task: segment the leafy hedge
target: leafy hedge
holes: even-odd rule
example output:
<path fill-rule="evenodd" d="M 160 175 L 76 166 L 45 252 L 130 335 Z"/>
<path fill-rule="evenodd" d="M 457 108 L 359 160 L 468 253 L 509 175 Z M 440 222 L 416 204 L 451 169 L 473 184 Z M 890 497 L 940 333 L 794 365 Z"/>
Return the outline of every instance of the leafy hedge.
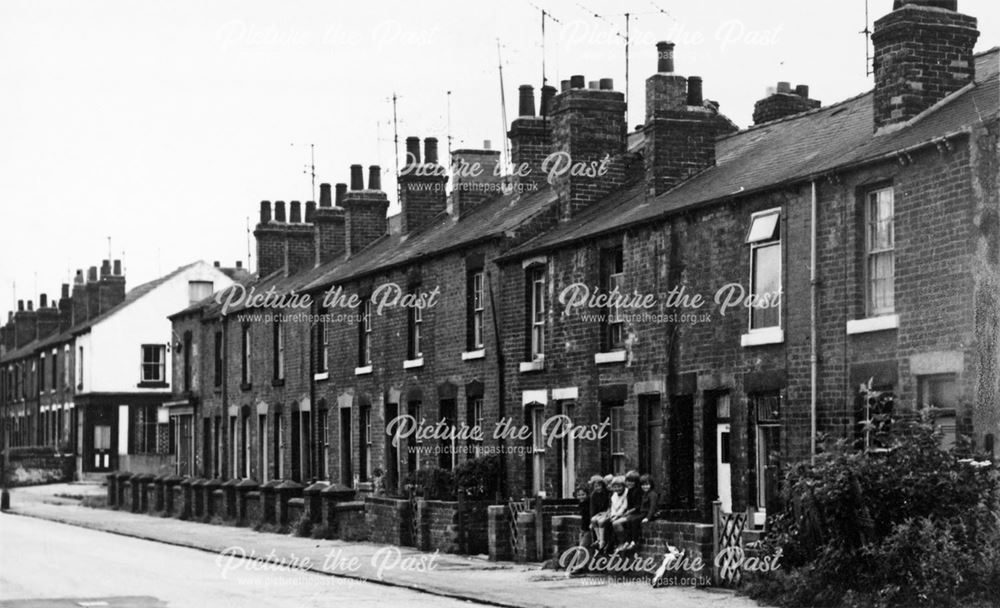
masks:
<path fill-rule="evenodd" d="M 430 500 L 456 500 L 458 491 L 462 490 L 470 500 L 490 500 L 497 494 L 501 477 L 500 472 L 501 465 L 499 456 L 492 455 L 464 461 L 452 471 L 436 467 L 424 467 L 412 473 L 406 478 L 405 483 L 413 488 L 416 494 Z"/>
<path fill-rule="evenodd" d="M 788 606 L 911 606 L 1000 605 L 1000 474 L 992 464 L 963 458 L 939 448 L 940 436 L 930 424 L 912 421 L 894 424 L 888 450 L 869 452 L 848 449 L 846 443 L 817 458 L 814 466 L 804 462 L 791 468 L 782 489 L 784 510 L 777 515 L 762 544 L 766 552 L 782 551 L 780 571 L 751 577 L 744 590 L 754 598 Z"/>

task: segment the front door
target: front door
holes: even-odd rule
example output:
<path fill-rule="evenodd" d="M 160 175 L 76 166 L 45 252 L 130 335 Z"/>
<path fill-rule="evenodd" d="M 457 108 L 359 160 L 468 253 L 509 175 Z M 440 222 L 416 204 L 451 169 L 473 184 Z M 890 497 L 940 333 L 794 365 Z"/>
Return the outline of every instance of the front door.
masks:
<path fill-rule="evenodd" d="M 351 408 L 343 406 L 340 410 L 340 478 L 342 484 L 349 487 L 354 487 L 352 460 L 351 421 Z"/>
<path fill-rule="evenodd" d="M 384 484 L 386 489 L 391 490 L 396 490 L 399 478 L 399 459 L 398 446 L 394 445 L 390 434 L 384 433 L 386 460 L 386 467 Z M 384 420 L 388 423 L 394 420 L 398 414 L 398 404 L 394 403 L 386 403 Z"/>
<path fill-rule="evenodd" d="M 180 415 L 175 417 L 176 439 L 177 443 L 175 447 L 176 459 L 176 471 L 178 475 L 185 476 L 191 476 L 193 472 L 194 449 L 193 436 L 193 423 L 191 415 Z"/>
<path fill-rule="evenodd" d="M 730 423 L 718 423 L 716 427 L 716 470 L 718 499 L 721 503 L 722 512 L 732 513 L 731 470 L 730 439 Z"/>
<path fill-rule="evenodd" d="M 639 473 L 649 473 L 658 484 L 663 484 L 664 480 L 662 441 L 663 420 L 660 396 L 656 394 L 639 395 L 639 410 L 640 422 L 638 432 Z"/>
<path fill-rule="evenodd" d="M 575 490 L 576 481 L 575 474 L 575 441 L 570 435 L 559 438 L 560 447 L 561 479 L 561 488 L 562 498 L 573 498 Z M 572 422 L 573 416 L 573 409 L 574 403 L 571 401 L 565 401 L 560 403 L 560 414 Z"/>
<path fill-rule="evenodd" d="M 111 426 L 104 424 L 95 424 L 93 427 L 93 471 L 103 471 L 110 470 L 111 466 Z"/>
<path fill-rule="evenodd" d="M 694 436 L 693 397 L 689 395 L 671 397 L 669 429 L 670 445 L 670 492 L 669 497 L 671 509 L 689 509 L 694 507 Z"/>
<path fill-rule="evenodd" d="M 755 516 L 755 525 L 763 525 L 766 520 L 766 515 L 768 510 L 774 511 L 775 504 L 778 497 L 778 484 L 780 445 L 780 425 L 757 425 L 756 466 L 756 486 L 758 501 Z"/>

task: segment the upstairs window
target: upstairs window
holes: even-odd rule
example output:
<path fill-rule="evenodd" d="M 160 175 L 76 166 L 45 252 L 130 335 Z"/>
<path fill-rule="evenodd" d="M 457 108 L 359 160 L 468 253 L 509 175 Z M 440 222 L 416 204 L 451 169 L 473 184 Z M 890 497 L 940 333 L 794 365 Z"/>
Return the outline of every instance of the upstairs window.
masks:
<path fill-rule="evenodd" d="M 317 365 L 317 372 L 322 373 L 327 372 L 329 368 L 329 329 L 325 318 L 328 313 L 326 308 L 320 308 L 316 325 Z"/>
<path fill-rule="evenodd" d="M 284 379 L 285 354 L 285 335 L 283 323 L 280 320 L 273 323 L 273 378 L 276 382 Z"/>
<path fill-rule="evenodd" d="M 141 352 L 142 357 L 141 368 L 141 382 L 148 383 L 161 383 L 166 381 L 165 370 L 166 357 L 165 356 L 165 345 L 141 345 Z"/>
<path fill-rule="evenodd" d="M 772 209 L 753 214 L 746 241 L 751 247 L 750 261 L 751 265 L 750 288 L 750 297 L 753 304 L 750 308 L 750 330 L 766 329 L 780 326 L 781 305 L 781 279 L 782 269 L 780 227 L 780 209 Z"/>
<path fill-rule="evenodd" d="M 540 264 L 528 268 L 526 276 L 527 294 L 526 310 L 529 328 L 528 347 L 529 360 L 541 359 L 544 355 L 544 348 L 546 316 L 545 269 Z"/>
<path fill-rule="evenodd" d="M 609 294 L 616 291 L 621 294 L 624 287 L 623 250 L 620 246 L 612 249 L 602 250 L 600 258 L 600 287 L 604 292 Z M 624 348 L 624 319 L 621 308 L 617 306 L 607 306 L 601 316 L 601 346 L 603 353 Z"/>
<path fill-rule="evenodd" d="M 251 335 L 249 324 L 242 327 L 241 342 L 241 379 L 244 386 L 250 385 L 252 382 Z"/>
<path fill-rule="evenodd" d="M 867 289 L 867 316 L 891 315 L 894 311 L 894 196 L 892 187 L 887 187 L 867 193 L 865 213 L 866 232 L 865 241 Z"/>
<path fill-rule="evenodd" d="M 485 295 L 484 272 L 480 269 L 468 273 L 467 290 L 468 307 L 467 346 L 468 351 L 478 350 L 484 348 L 484 327 Z"/>
<path fill-rule="evenodd" d="M 77 389 L 81 391 L 84 387 L 84 349 L 81 345 L 78 349 L 77 362 Z"/>
<path fill-rule="evenodd" d="M 45 384 L 46 382 L 46 358 L 43 352 L 39 359 L 38 375 L 37 382 L 37 386 L 38 392 L 43 392 L 46 388 Z"/>
<path fill-rule="evenodd" d="M 184 391 L 190 391 L 192 387 L 193 374 L 192 363 L 193 336 L 191 331 L 186 331 L 183 336 L 183 351 L 182 355 L 183 361 L 183 383 Z"/>
<path fill-rule="evenodd" d="M 216 331 L 214 335 L 214 386 L 218 387 L 222 385 L 223 369 L 223 336 L 221 331 Z"/>
<path fill-rule="evenodd" d="M 358 360 L 359 366 L 363 367 L 371 364 L 371 336 L 372 330 L 371 307 L 371 302 L 370 297 L 365 297 L 361 306 L 361 315 L 358 322 L 359 339 Z"/>
<path fill-rule="evenodd" d="M 419 359 L 422 355 L 422 308 L 418 306 L 408 307 L 408 359 Z"/>
<path fill-rule="evenodd" d="M 52 352 L 51 375 L 51 384 L 50 389 L 55 390 L 58 386 L 58 350 L 54 348 Z"/>
<path fill-rule="evenodd" d="M 213 281 L 188 281 L 189 291 L 189 302 L 191 304 L 202 301 L 212 295 L 213 291 Z"/>

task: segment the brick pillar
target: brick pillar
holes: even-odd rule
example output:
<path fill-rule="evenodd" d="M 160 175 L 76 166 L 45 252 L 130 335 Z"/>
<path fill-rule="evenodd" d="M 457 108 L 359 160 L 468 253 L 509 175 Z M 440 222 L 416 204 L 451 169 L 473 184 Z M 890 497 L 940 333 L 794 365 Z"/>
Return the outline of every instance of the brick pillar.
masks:
<path fill-rule="evenodd" d="M 488 531 L 489 556 L 492 561 L 504 561 L 511 560 L 513 556 L 511 551 L 508 508 L 504 505 L 490 505 L 487 509 Z"/>
<path fill-rule="evenodd" d="M 318 524 L 322 522 L 323 517 L 322 500 L 322 491 L 330 485 L 325 482 L 315 482 L 303 490 L 304 504 L 304 513 L 308 520 L 314 524 Z"/>
<path fill-rule="evenodd" d="M 240 480 L 236 479 L 230 479 L 223 483 L 221 487 L 224 494 L 224 501 L 225 509 L 223 514 L 221 514 L 224 519 L 235 522 L 239 521 L 237 506 L 236 486 L 240 484 Z"/>
<path fill-rule="evenodd" d="M 277 514 L 277 495 L 276 488 L 281 484 L 281 480 L 272 480 L 259 487 L 261 495 L 261 523 L 278 523 Z"/>
<path fill-rule="evenodd" d="M 289 501 L 293 498 L 301 497 L 303 492 L 304 486 L 294 481 L 286 480 L 274 488 L 277 499 L 276 521 L 281 527 L 295 522 L 289 522 L 288 511 Z"/>
<path fill-rule="evenodd" d="M 117 505 L 117 473 L 111 473 L 106 476 L 107 488 L 107 506 L 114 509 Z"/>
<path fill-rule="evenodd" d="M 259 487 L 256 481 L 249 479 L 245 479 L 239 481 L 232 486 L 233 504 L 232 518 L 238 526 L 250 525 L 250 519 L 248 515 L 247 504 L 247 500 L 250 493 L 257 492 Z"/>
<path fill-rule="evenodd" d="M 514 560 L 518 562 L 524 562 L 537 561 L 537 551 L 536 516 L 535 512 L 526 512 L 518 513 L 515 524 L 518 532 L 518 542 Z"/>

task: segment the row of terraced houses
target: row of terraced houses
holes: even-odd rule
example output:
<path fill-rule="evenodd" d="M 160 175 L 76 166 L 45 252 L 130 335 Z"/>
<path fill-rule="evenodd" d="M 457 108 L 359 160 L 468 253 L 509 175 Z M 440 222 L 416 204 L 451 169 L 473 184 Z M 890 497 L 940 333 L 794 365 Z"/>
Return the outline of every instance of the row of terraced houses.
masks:
<path fill-rule="evenodd" d="M 260 202 L 255 275 L 200 263 L 125 294 L 123 277 L 106 301 L 102 285 L 121 276 L 115 267 L 79 280 L 55 305 L 14 312 L 3 330 L 3 410 L 7 445 L 51 444 L 76 455 L 80 475 L 118 469 L 223 479 L 330 481 L 363 492 L 402 493 L 410 473 L 427 466 L 453 468 L 468 457 L 500 454 L 504 495 L 566 498 L 591 475 L 637 470 L 655 476 L 665 518 L 704 521 L 717 499 L 725 510 L 751 509 L 762 523 L 787 464 L 810 458 L 828 438 L 864 439 L 870 411 L 861 387 L 892 394 L 898 411 L 926 413 L 942 427 L 947 444 L 965 435 L 975 450 L 992 454 L 1000 423 L 1000 206 L 998 198 L 998 50 L 975 53 L 976 19 L 958 12 L 954 2 L 901 1 L 874 25 L 874 89 L 826 107 L 784 82 L 755 106 L 755 125 L 739 131 L 703 93 L 702 79 L 673 72 L 673 44 L 658 44 L 658 69 L 645 80 L 646 121 L 629 130 L 623 96 L 608 78 L 588 82 L 580 75 L 549 88 L 520 87 L 519 112 L 508 132 L 514 175 L 495 176 L 501 153 L 490 148 L 450 150 L 450 171 L 440 167 L 435 138 L 407 138 L 408 163 L 398 179 L 399 214 L 387 218 L 390 196 L 382 191 L 380 167 L 351 166 L 349 184 L 322 185 L 319 202 Z M 396 432 L 407 415 L 427 425 L 483 428 L 483 437 Z M 169 283 L 177 287 L 144 311 L 139 306 Z M 162 310 L 155 325 L 136 316 Z M 551 170 L 565 160 L 572 170 Z"/>

